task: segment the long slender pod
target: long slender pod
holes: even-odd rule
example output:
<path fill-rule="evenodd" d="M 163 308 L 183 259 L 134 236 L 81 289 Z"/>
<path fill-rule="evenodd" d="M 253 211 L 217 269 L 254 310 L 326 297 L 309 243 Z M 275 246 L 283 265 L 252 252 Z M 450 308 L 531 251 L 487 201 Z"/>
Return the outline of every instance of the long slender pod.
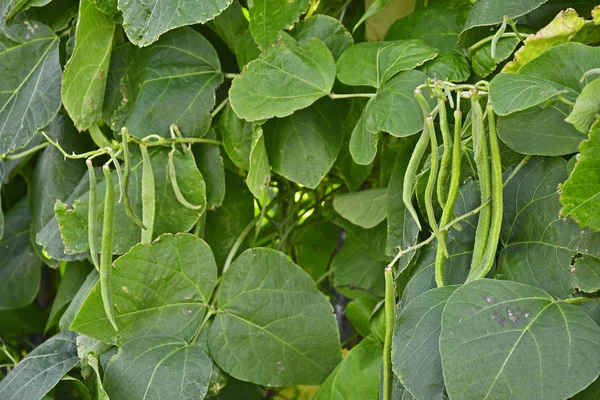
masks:
<path fill-rule="evenodd" d="M 383 355 L 383 376 L 383 400 L 392 400 L 392 391 L 393 375 L 391 357 L 393 333 L 393 329 L 395 322 L 395 293 L 392 267 L 385 267 L 385 301 L 384 305 L 385 317 L 385 333 Z"/>
<path fill-rule="evenodd" d="M 147 147 L 140 143 L 140 149 L 142 157 L 142 221 L 146 229 L 142 229 L 141 234 L 141 243 L 148 243 L 152 242 L 156 203 L 155 198 L 155 189 L 153 169 Z"/>
<path fill-rule="evenodd" d="M 480 187 L 480 198 L 482 203 L 488 199 L 491 195 L 490 167 L 488 157 L 487 143 L 485 133 L 484 118 L 477 91 L 475 90 L 471 99 L 473 117 L 472 126 L 472 134 L 475 153 L 475 161 Z M 488 239 L 491 217 L 491 204 L 487 204 L 480 212 L 475 236 L 475 240 L 470 270 L 473 271 L 478 269 L 482 261 Z"/>
<path fill-rule="evenodd" d="M 431 115 L 426 118 L 427 129 L 430 135 L 431 153 L 431 157 L 430 171 L 425 191 L 425 205 L 428 221 L 433 233 L 438 240 L 439 248 L 446 257 L 448 257 L 448 253 L 446 248 L 445 241 L 442 237 L 439 230 L 435 215 L 435 211 L 433 205 L 433 193 L 437 177 L 438 169 L 438 148 L 436 134 L 432 116 Z"/>
<path fill-rule="evenodd" d="M 430 142 L 430 137 L 427 129 L 427 125 L 424 121 L 424 127 L 421 135 L 414 149 L 406 169 L 403 182 L 403 192 L 402 197 L 404 205 L 411 215 L 416 223 L 420 231 L 422 228 L 417 213 L 412 202 L 412 197 L 414 190 L 416 176 L 418 168 Z M 423 112 L 425 120 L 431 111 L 431 108 L 422 94 L 421 90 L 415 89 L 414 94 Z"/>
<path fill-rule="evenodd" d="M 122 191 L 121 195 L 127 216 L 137 225 L 142 229 L 145 229 L 145 227 L 141 220 L 134 213 L 131 206 L 129 197 L 128 192 L 130 173 L 131 169 L 130 164 L 130 154 L 128 145 L 129 139 L 128 131 L 125 127 L 122 130 L 122 148 L 123 152 L 124 164 L 122 179 Z"/>
<path fill-rule="evenodd" d="M 446 183 L 451 170 L 452 158 L 452 146 L 453 142 L 449 127 L 445 100 L 441 99 L 438 99 L 439 107 L 439 113 L 440 129 L 442 133 L 443 147 L 443 153 L 439 170 L 439 175 L 437 181 L 436 192 L 438 201 L 442 208 L 444 209 L 447 198 L 447 187 Z"/>
<path fill-rule="evenodd" d="M 489 130 L 489 139 L 491 163 L 491 186 L 492 192 L 491 199 L 491 219 L 487 242 L 485 250 L 480 266 L 475 270 L 471 270 L 468 279 L 468 281 L 485 277 L 492 268 L 502 225 L 503 211 L 503 182 L 500 153 L 496 129 L 494 111 L 490 102 L 487 107 Z"/>
<path fill-rule="evenodd" d="M 116 199 L 111 173 L 108 165 L 103 165 L 103 171 L 106 185 L 104 209 L 104 214 L 102 234 L 102 239 L 100 263 L 100 279 L 101 295 L 105 312 L 109 321 L 116 331 L 118 330 L 114 316 L 113 304 L 111 294 L 112 251 L 113 247 L 115 217 Z"/>
<path fill-rule="evenodd" d="M 117 174 L 119 187 L 119 195 L 118 202 L 121 203 L 123 198 L 124 188 L 123 182 L 124 182 L 123 178 L 120 164 L 117 157 L 120 152 L 116 153 L 111 149 L 113 148 L 109 148 L 108 153 L 111 158 L 112 162 L 115 167 L 115 170 Z"/>
<path fill-rule="evenodd" d="M 88 221 L 88 242 L 90 251 L 90 255 L 94 266 L 98 272 L 100 269 L 96 244 L 96 235 L 97 201 L 97 182 L 94 168 L 91 159 L 87 159 L 86 164 L 88 169 L 90 186 L 89 196 Z"/>
<path fill-rule="evenodd" d="M 461 175 L 461 163 L 462 155 L 461 138 L 462 112 L 458 108 L 454 113 L 455 126 L 454 127 L 454 137 L 451 162 L 452 162 L 451 175 L 447 200 L 443 210 L 440 222 L 440 226 L 445 226 L 452 220 L 454 208 L 457 198 Z M 435 263 L 435 279 L 438 287 L 444 286 L 444 267 L 447 258 L 440 247 L 440 243 L 438 240 L 438 246 Z M 441 232 L 440 240 L 447 241 L 448 230 Z"/>
<path fill-rule="evenodd" d="M 172 187 L 178 201 L 185 207 L 194 210 L 199 210 L 204 207 L 201 205 L 195 205 L 191 203 L 185 198 L 180 189 L 178 185 L 175 166 L 174 161 L 174 154 L 175 150 L 169 151 L 168 160 L 168 168 L 169 178 L 171 182 Z"/>

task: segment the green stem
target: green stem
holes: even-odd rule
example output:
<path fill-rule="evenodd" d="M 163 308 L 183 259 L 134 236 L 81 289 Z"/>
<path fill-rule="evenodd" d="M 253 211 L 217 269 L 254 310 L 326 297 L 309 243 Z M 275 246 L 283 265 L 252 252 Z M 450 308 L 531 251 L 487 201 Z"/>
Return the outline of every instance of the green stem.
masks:
<path fill-rule="evenodd" d="M 394 282 L 392 268 L 388 266 L 385 269 L 385 336 L 383 352 L 383 400 L 392 400 L 393 375 L 391 357 L 393 333 L 393 329 L 395 321 L 395 295 Z"/>
<path fill-rule="evenodd" d="M 439 112 L 440 128 L 442 133 L 443 145 L 443 153 L 439 173 L 439 177 L 437 180 L 437 185 L 436 190 L 438 201 L 443 209 L 445 207 L 447 195 L 447 191 L 446 182 L 449 174 L 452 161 L 452 138 L 450 132 L 448 121 L 447 112 L 444 100 L 439 99 L 437 103 L 440 103 Z"/>
<path fill-rule="evenodd" d="M 469 58 L 471 58 L 474 51 L 483 46 L 489 42 L 493 40 L 496 35 L 492 35 L 485 38 L 477 42 L 470 47 L 467 54 Z M 528 35 L 527 34 L 523 34 L 512 32 L 508 32 L 510 33 L 505 33 L 501 35 L 500 34 L 500 38 L 515 37 L 519 37 L 517 38 L 524 39 L 528 37 Z"/>
<path fill-rule="evenodd" d="M 433 233 L 438 239 L 438 244 L 444 255 L 448 258 L 448 253 L 445 244 L 445 240 L 441 237 L 435 215 L 435 211 L 433 205 L 433 193 L 437 177 L 438 167 L 438 157 L 437 140 L 432 116 L 428 116 L 426 120 L 427 125 L 430 137 L 431 149 L 431 160 L 430 171 L 425 191 L 425 205 L 428 221 Z"/>
<path fill-rule="evenodd" d="M 212 316 L 216 314 L 216 312 L 213 308 L 209 308 L 206 314 L 201 323 L 195 332 L 192 338 L 189 343 L 191 344 L 195 344 L 201 333 L 203 329 L 208 322 Z"/>
<path fill-rule="evenodd" d="M 48 146 L 49 142 L 44 142 L 27 150 L 19 153 L 11 154 L 5 154 L 0 158 L 7 160 L 15 160 L 23 158 L 35 153 L 40 150 L 43 149 Z"/>
<path fill-rule="evenodd" d="M 209 139 L 199 138 L 189 138 L 185 137 L 181 138 L 164 138 L 158 135 L 154 134 L 153 135 L 149 135 L 142 139 L 131 138 L 131 141 L 138 144 L 146 146 L 163 146 L 170 145 L 178 143 L 190 144 L 199 143 L 222 145 L 221 141 Z"/>
<path fill-rule="evenodd" d="M 91 137 L 94 142 L 99 148 L 110 147 L 112 146 L 111 142 L 105 136 L 100 128 L 97 124 L 92 124 L 88 129 Z"/>
<path fill-rule="evenodd" d="M 74 154 L 76 153 L 69 154 L 56 142 L 51 139 L 44 131 L 41 131 L 41 134 L 45 137 L 47 141 L 55 147 L 62 153 L 65 158 L 74 159 L 86 159 L 90 157 L 97 156 L 103 154 L 107 154 L 109 149 L 103 148 L 95 150 L 80 154 Z"/>
<path fill-rule="evenodd" d="M 223 75 L 225 79 L 234 79 L 241 75 L 240 74 L 234 73 L 224 73 Z"/>
<path fill-rule="evenodd" d="M 218 113 L 227 105 L 229 101 L 229 97 L 228 97 L 220 103 L 211 113 L 211 117 L 214 118 L 215 118 Z"/>
<path fill-rule="evenodd" d="M 128 130 L 124 127 L 122 130 L 122 148 L 123 152 L 124 166 L 122 180 L 122 196 L 123 202 L 127 216 L 139 227 L 142 229 L 146 229 L 146 228 L 140 219 L 135 215 L 131 206 L 128 192 L 130 172 L 131 171 L 130 162 L 130 156 L 128 144 L 129 140 Z"/>
<path fill-rule="evenodd" d="M 104 165 L 103 170 L 106 187 L 105 193 L 104 214 L 100 263 L 100 279 L 101 295 L 105 312 L 109 321 L 115 330 L 119 331 L 114 316 L 114 312 L 111 291 L 112 259 L 114 232 L 116 200 L 111 173 L 108 165 Z"/>
<path fill-rule="evenodd" d="M 376 94 L 374 93 L 365 93 L 345 94 L 338 94 L 330 93 L 328 96 L 332 99 L 340 99 L 351 98 L 362 97 L 371 98 L 376 96 Z"/>

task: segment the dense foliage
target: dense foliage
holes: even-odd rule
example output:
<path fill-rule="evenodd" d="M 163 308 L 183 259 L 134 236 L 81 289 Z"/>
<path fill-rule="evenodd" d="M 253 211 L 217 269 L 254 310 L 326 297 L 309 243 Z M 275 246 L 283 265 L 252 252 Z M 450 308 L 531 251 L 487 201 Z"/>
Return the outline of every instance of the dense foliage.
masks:
<path fill-rule="evenodd" d="M 600 399 L 600 85 L 600 6 L 588 1 L 530 0 L 254 0 L 0 0 L 0 399 L 311 399 L 321 400 L 418 399 Z"/>

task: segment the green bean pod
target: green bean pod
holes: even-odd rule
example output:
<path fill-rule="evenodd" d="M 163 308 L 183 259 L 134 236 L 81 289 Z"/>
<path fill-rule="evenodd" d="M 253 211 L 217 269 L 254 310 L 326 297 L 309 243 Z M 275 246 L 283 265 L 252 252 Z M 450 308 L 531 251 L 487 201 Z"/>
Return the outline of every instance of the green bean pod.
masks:
<path fill-rule="evenodd" d="M 486 248 L 479 268 L 475 272 L 471 271 L 468 278 L 468 281 L 485 277 L 492 268 L 496 252 L 502 224 L 503 212 L 503 180 L 500 153 L 496 129 L 494 111 L 492 105 L 488 103 L 487 108 L 489 131 L 490 152 L 491 162 L 491 186 L 492 190 L 491 201 L 491 219 Z"/>
<path fill-rule="evenodd" d="M 430 135 L 429 135 L 426 122 L 424 120 L 424 126 L 420 137 L 413 151 L 404 176 L 403 185 L 403 192 L 402 197 L 404 205 L 411 215 L 420 230 L 422 229 L 418 215 L 412 203 L 412 198 L 415 188 L 415 180 L 418 168 L 430 142 Z M 421 108 L 425 119 L 432 110 L 419 89 L 414 91 L 415 97 Z"/>
<path fill-rule="evenodd" d="M 88 169 L 90 186 L 89 196 L 88 217 L 88 242 L 90 251 L 90 255 L 94 266 L 98 271 L 100 270 L 96 245 L 96 240 L 97 196 L 97 182 L 94 168 L 91 159 L 87 159 L 86 164 Z"/>
<path fill-rule="evenodd" d="M 129 138 L 128 131 L 125 127 L 122 130 L 122 146 L 124 162 L 124 166 L 122 180 L 122 191 L 121 195 L 127 216 L 138 226 L 142 229 L 146 228 L 140 219 L 135 215 L 131 206 L 129 197 L 128 192 L 130 172 L 131 169 L 130 164 L 130 154 L 128 146 Z"/>
<path fill-rule="evenodd" d="M 491 190 L 490 167 L 488 157 L 487 143 L 485 135 L 485 129 L 482 110 L 477 93 L 475 91 L 471 99 L 473 119 L 472 124 L 472 131 L 473 143 L 475 151 L 475 161 L 480 187 L 480 198 L 482 203 L 488 200 L 491 195 Z M 475 237 L 470 273 L 478 270 L 483 258 L 488 239 L 491 219 L 491 205 L 487 204 L 480 212 Z"/>
<path fill-rule="evenodd" d="M 142 157 L 142 221 L 146 229 L 142 229 L 141 234 L 141 243 L 151 243 L 153 235 L 153 231 L 155 216 L 155 209 L 156 205 L 155 196 L 155 190 L 154 175 L 152 166 L 147 147 L 140 143 L 140 149 Z"/>
<path fill-rule="evenodd" d="M 441 237 L 435 215 L 435 211 L 433 205 L 433 193 L 437 177 L 438 169 L 438 148 L 436 134 L 432 116 L 428 116 L 426 119 L 427 128 L 430 137 L 431 151 L 431 160 L 430 171 L 425 191 L 425 205 L 428 221 L 434 235 L 437 239 L 439 248 L 446 257 L 448 257 L 448 253 L 446 248 L 445 241 Z"/>
<path fill-rule="evenodd" d="M 111 283 L 112 261 L 115 215 L 116 201 L 115 193 L 111 173 L 108 165 L 104 165 L 103 170 L 106 185 L 104 209 L 104 216 L 102 234 L 102 239 L 100 263 L 100 279 L 101 295 L 105 312 L 109 321 L 115 330 L 118 330 L 114 316 L 113 304 L 111 293 Z"/>
<path fill-rule="evenodd" d="M 457 199 L 461 176 L 461 166 L 462 152 L 461 141 L 462 119 L 462 112 L 458 108 L 454 113 L 455 126 L 454 127 L 454 138 L 452 150 L 452 161 L 451 175 L 447 200 L 443 210 L 440 222 L 440 226 L 445 226 L 452 220 L 454 213 L 454 207 Z M 435 263 L 435 278 L 437 286 L 440 287 L 445 285 L 444 278 L 444 268 L 447 257 L 443 253 L 438 241 L 438 246 Z M 446 230 L 441 232 L 440 236 L 444 243 L 447 239 L 448 233 Z"/>
<path fill-rule="evenodd" d="M 451 169 L 452 159 L 452 138 L 450 132 L 445 104 L 445 100 L 438 100 L 440 105 L 439 110 L 440 130 L 441 128 L 443 143 L 443 153 L 439 170 L 439 176 L 437 180 L 437 184 L 436 191 L 438 201 L 443 210 L 445 206 L 448 194 L 446 182 Z"/>
<path fill-rule="evenodd" d="M 392 267 L 385 267 L 385 300 L 384 304 L 385 318 L 385 333 L 383 355 L 383 376 L 383 400 L 392 400 L 393 375 L 391 355 L 392 349 L 393 331 L 395 320 L 395 291 Z"/>
<path fill-rule="evenodd" d="M 185 198 L 180 189 L 178 185 L 175 166 L 174 161 L 174 154 L 175 150 L 169 151 L 168 160 L 168 172 L 172 187 L 178 201 L 185 207 L 192 210 L 199 210 L 204 207 L 201 205 L 195 205 L 191 203 Z"/>

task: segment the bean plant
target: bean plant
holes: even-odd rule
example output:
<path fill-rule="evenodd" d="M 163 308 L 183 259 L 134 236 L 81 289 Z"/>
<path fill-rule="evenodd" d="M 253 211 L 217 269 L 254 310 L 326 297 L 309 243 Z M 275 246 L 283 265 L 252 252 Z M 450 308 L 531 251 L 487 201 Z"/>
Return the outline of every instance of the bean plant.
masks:
<path fill-rule="evenodd" d="M 115 400 L 168 399 L 463 400 L 502 399 L 597 399 L 600 395 L 600 48 L 600 6 L 586 1 L 520 0 L 144 0 L 0 0 L 0 400 L 70 399 Z"/>

